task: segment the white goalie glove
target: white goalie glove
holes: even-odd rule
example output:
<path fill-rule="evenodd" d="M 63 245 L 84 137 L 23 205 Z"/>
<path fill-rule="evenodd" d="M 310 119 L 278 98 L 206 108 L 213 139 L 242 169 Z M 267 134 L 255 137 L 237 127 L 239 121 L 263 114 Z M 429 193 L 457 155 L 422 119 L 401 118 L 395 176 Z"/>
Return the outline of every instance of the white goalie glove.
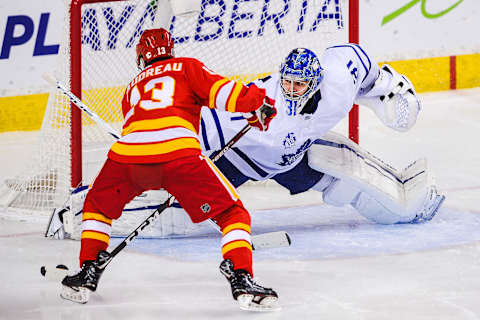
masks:
<path fill-rule="evenodd" d="M 410 129 L 416 122 L 417 116 L 421 109 L 421 103 L 410 80 L 405 76 L 400 74 L 387 64 L 381 67 L 378 77 L 370 90 L 357 98 L 356 101 L 357 103 L 371 108 L 385 125 L 395 130 L 404 132 Z"/>

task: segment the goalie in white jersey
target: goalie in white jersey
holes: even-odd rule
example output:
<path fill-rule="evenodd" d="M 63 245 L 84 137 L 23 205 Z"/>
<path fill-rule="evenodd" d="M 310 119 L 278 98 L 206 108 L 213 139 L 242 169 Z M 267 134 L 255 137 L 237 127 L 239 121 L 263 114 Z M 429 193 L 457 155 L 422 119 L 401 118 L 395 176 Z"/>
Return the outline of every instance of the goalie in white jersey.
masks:
<path fill-rule="evenodd" d="M 398 171 L 370 154 L 344 137 L 329 131 L 348 115 L 354 102 L 371 108 L 386 126 L 399 131 L 407 131 L 415 124 L 421 105 L 411 82 L 386 64 L 380 68 L 357 44 L 346 44 L 327 48 L 320 61 L 310 49 L 302 48 L 293 49 L 281 65 L 280 73 L 254 81 L 257 86 L 265 88 L 268 96 L 275 99 L 278 116 L 271 121 L 268 132 L 260 134 L 251 130 L 230 150 L 216 164 L 226 177 L 237 187 L 249 180 L 273 179 L 294 194 L 313 189 L 321 192 L 325 203 L 336 206 L 351 205 L 361 214 L 371 220 L 382 224 L 418 222 L 432 219 L 443 201 L 445 196 L 439 195 L 432 179 L 428 174 L 425 159 L 417 160 L 402 171 Z M 218 150 L 245 125 L 242 114 L 234 115 L 204 108 L 202 112 L 201 134 L 204 151 L 211 154 Z"/>

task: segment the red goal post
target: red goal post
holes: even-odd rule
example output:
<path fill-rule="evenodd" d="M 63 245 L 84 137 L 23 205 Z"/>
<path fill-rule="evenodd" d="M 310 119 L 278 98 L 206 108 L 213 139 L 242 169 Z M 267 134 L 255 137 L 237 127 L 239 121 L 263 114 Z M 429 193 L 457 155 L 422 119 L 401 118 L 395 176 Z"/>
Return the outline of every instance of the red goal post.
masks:
<path fill-rule="evenodd" d="M 359 43 L 359 0 L 349 0 L 349 29 L 349 42 L 354 43 Z M 349 114 L 349 138 L 353 141 L 358 144 L 359 142 L 359 112 L 358 105 L 354 105 Z"/>

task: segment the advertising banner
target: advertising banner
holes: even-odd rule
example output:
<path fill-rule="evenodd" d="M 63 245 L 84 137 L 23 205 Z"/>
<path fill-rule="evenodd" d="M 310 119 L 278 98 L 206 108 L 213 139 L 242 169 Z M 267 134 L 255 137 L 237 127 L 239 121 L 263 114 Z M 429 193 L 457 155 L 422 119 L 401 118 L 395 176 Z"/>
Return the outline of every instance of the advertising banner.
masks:
<path fill-rule="evenodd" d="M 59 50 L 59 46 L 64 30 L 64 0 L 45 0 L 39 1 L 21 0 L 13 1 L 0 1 L 0 70 L 2 70 L 2 77 L 0 77 L 0 96 L 47 92 L 48 85 L 40 78 L 44 72 L 53 70 L 56 65 L 56 61 Z"/>
<path fill-rule="evenodd" d="M 476 53 L 480 53 L 480 38 L 476 34 L 480 28 L 480 21 L 477 17 L 480 12 L 480 4 L 478 0 L 402 0 L 394 1 L 372 0 L 360 0 L 360 42 L 377 61 L 388 61 L 414 59 Z M 3 75 L 0 79 L 0 97 L 27 94 L 47 92 L 48 85 L 41 79 L 42 72 L 55 70 L 62 37 L 65 37 L 64 0 L 44 0 L 40 1 L 22 0 L 0 1 L 0 69 Z M 258 0 L 258 8 L 267 5 L 279 7 L 289 5 L 293 8 L 300 7 L 308 7 L 309 0 Z M 339 0 L 313 0 L 332 7 Z M 242 0 L 231 0 L 239 5 L 243 6 L 250 1 Z M 241 41 L 262 41 L 262 37 L 253 37 Z M 315 43 L 301 44 L 315 49 Z M 348 12 L 338 12 L 342 14 L 348 14 Z"/>
<path fill-rule="evenodd" d="M 480 1 L 476 0 L 401 0 L 395 1 L 373 0 L 360 0 L 360 41 L 378 60 L 385 61 L 415 59 L 476 53 L 480 53 L 480 38 L 477 33 L 480 28 L 480 20 L 478 16 L 480 12 Z"/>

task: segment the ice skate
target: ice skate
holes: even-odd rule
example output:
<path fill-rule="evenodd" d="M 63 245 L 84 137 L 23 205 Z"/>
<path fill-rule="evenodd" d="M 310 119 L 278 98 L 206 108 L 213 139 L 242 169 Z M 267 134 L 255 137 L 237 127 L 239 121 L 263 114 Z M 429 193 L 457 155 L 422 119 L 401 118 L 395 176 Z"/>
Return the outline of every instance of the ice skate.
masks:
<path fill-rule="evenodd" d="M 89 299 L 90 293 L 96 291 L 99 280 L 104 270 L 98 267 L 99 263 L 109 258 L 109 253 L 105 251 L 100 251 L 98 254 L 97 260 L 91 260 L 85 261 L 79 271 L 73 275 L 67 276 L 62 280 L 62 291 L 60 295 L 64 299 L 79 303 L 87 303 Z"/>
<path fill-rule="evenodd" d="M 238 302 L 241 309 L 253 311 L 275 311 L 280 310 L 280 306 L 278 304 L 278 294 L 272 289 L 263 287 L 254 282 L 250 275 L 247 271 L 239 269 L 240 270 L 234 270 L 232 261 L 226 258 L 220 265 L 220 271 L 230 283 L 233 297 Z"/>

